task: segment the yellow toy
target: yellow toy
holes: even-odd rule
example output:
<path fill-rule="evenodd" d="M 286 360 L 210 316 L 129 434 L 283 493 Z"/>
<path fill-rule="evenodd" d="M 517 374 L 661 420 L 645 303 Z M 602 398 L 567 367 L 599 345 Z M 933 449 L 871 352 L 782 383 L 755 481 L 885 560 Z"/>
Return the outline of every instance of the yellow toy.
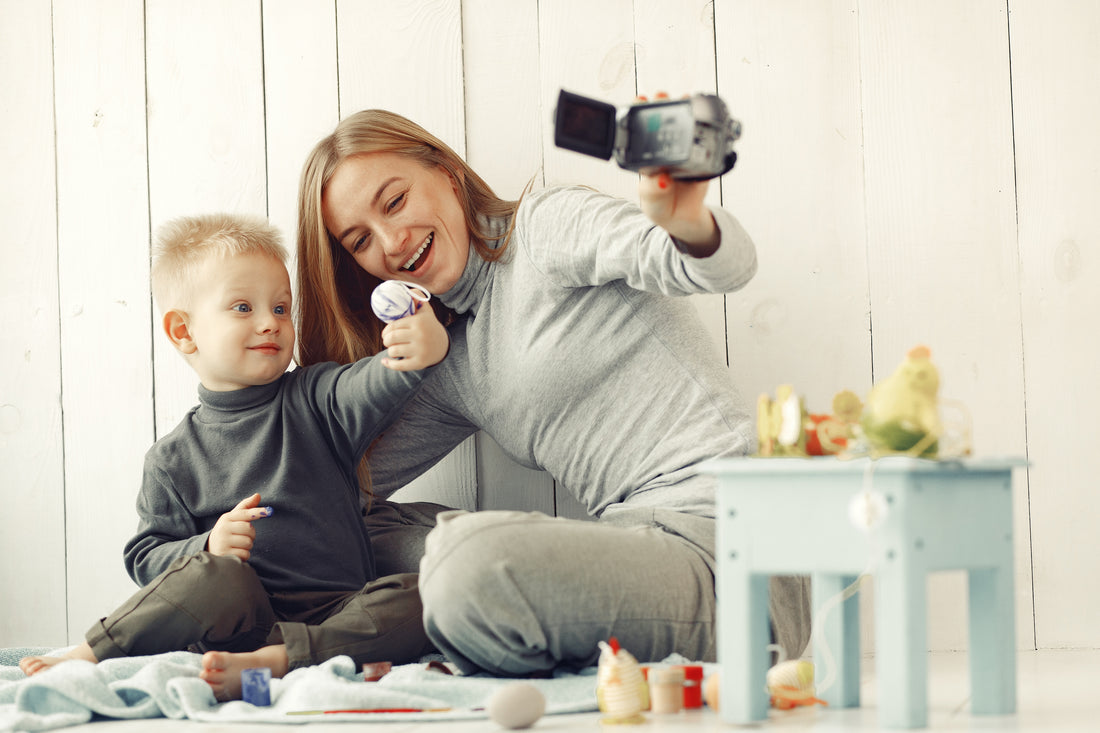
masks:
<path fill-rule="evenodd" d="M 814 667 L 812 663 L 802 660 L 789 660 L 778 663 L 769 670 L 766 676 L 766 682 L 772 706 L 781 710 L 789 710 L 795 707 L 817 704 L 827 705 L 826 702 L 815 697 L 814 678 Z"/>
<path fill-rule="evenodd" d="M 649 707 L 648 686 L 637 660 L 628 652 L 621 648 L 613 636 L 608 643 L 598 642 L 601 650 L 597 671 L 596 695 L 599 709 L 607 715 L 600 722 L 616 724 L 631 724 L 642 723 L 645 719 L 641 712 Z"/>
<path fill-rule="evenodd" d="M 758 452 L 759 456 L 806 456 L 806 437 L 804 424 L 807 416 L 802 399 L 795 394 L 792 386 L 787 384 L 777 387 L 775 401 L 766 394 L 759 395 L 757 406 Z"/>
<path fill-rule="evenodd" d="M 888 377 L 872 387 L 860 424 L 866 439 L 873 452 L 899 452 L 930 458 L 936 457 L 938 450 L 938 440 L 944 430 L 939 416 L 938 395 L 940 380 L 938 369 L 930 361 L 930 350 L 924 346 L 917 346 L 909 351 L 904 362 Z"/>

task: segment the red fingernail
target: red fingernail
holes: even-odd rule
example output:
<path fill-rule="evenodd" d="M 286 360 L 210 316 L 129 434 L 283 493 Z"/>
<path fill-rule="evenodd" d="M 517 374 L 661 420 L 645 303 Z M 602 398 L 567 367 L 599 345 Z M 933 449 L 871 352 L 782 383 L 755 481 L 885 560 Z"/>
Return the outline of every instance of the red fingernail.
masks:
<path fill-rule="evenodd" d="M 657 181 L 659 188 L 664 189 L 668 188 L 669 184 L 669 180 L 667 175 L 660 175 Z"/>

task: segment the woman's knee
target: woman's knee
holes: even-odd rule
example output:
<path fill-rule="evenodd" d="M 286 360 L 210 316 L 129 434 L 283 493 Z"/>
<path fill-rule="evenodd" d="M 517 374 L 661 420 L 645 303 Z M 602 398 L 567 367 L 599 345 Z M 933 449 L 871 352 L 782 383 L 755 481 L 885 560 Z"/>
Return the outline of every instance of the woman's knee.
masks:
<path fill-rule="evenodd" d="M 428 535 L 420 568 L 420 590 L 425 616 L 433 625 L 444 628 L 469 623 L 471 616 L 481 615 L 486 601 L 509 594 L 501 588 L 512 584 L 517 575 L 524 576 L 527 562 L 521 546 L 522 526 L 536 517 L 524 513 L 498 511 L 473 513 L 456 511 L 441 514 L 435 529 Z"/>

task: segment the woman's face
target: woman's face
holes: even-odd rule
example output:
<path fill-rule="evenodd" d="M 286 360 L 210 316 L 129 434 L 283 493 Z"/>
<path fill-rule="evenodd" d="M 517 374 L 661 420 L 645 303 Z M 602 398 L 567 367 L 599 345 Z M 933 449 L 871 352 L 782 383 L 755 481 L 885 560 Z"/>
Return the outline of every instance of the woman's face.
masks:
<path fill-rule="evenodd" d="M 326 228 L 363 269 L 382 280 L 401 279 L 423 286 L 431 293 L 444 293 L 454 286 L 464 270 L 470 247 L 469 234 L 457 193 L 457 182 L 441 167 L 428 167 L 401 154 L 379 152 L 348 157 L 335 169 L 322 198 L 322 213 Z"/>

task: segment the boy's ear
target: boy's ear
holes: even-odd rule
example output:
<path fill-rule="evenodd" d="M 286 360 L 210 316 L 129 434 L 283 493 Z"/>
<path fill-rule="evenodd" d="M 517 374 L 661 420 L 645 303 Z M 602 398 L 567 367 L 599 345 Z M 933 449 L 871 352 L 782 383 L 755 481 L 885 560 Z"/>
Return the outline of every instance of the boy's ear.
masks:
<path fill-rule="evenodd" d="M 194 353 L 197 349 L 189 329 L 189 320 L 186 312 L 175 309 L 165 311 L 163 318 L 163 327 L 166 334 L 177 350 L 186 355 Z"/>

